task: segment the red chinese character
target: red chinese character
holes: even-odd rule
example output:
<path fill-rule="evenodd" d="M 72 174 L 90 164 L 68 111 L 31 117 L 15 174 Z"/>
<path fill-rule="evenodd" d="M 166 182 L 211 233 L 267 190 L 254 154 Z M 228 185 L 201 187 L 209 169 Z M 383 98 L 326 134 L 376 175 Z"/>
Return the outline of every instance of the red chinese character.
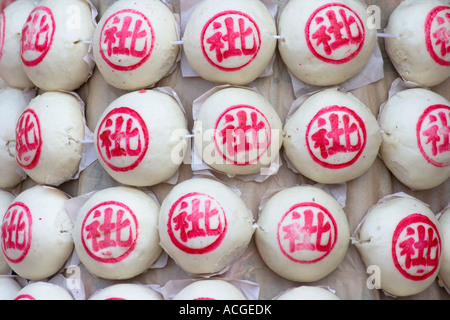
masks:
<path fill-rule="evenodd" d="M 425 28 L 426 46 L 429 53 L 436 63 L 446 66 L 450 66 L 449 56 L 450 50 L 450 6 L 438 6 L 434 8 L 429 12 L 425 21 Z"/>
<path fill-rule="evenodd" d="M 399 256 L 405 256 L 405 268 L 409 269 L 413 266 L 430 266 L 434 267 L 438 265 L 438 261 L 437 257 L 431 257 L 431 253 L 433 248 L 437 248 L 438 244 L 438 239 L 434 236 L 434 232 L 432 228 L 425 229 L 424 225 L 419 225 L 416 230 L 412 228 L 407 228 L 407 236 L 412 236 L 399 243 L 399 247 L 402 248 Z M 417 241 L 413 236 L 417 234 Z"/>
<path fill-rule="evenodd" d="M 14 202 L 8 209 L 4 216 L 1 231 L 1 237 L 2 249 L 7 259 L 13 263 L 17 263 L 23 260 L 27 254 L 31 244 L 31 234 L 32 218 L 29 210 L 27 206 L 20 202 Z"/>
<path fill-rule="evenodd" d="M 429 115 L 429 123 L 437 123 L 439 117 L 440 123 L 432 126 L 423 132 L 424 136 L 428 137 L 426 144 L 431 143 L 432 147 L 432 153 L 435 157 L 439 153 L 447 152 L 450 151 L 450 127 L 447 120 L 448 119 L 447 114 L 443 112 L 439 112 L 437 118 L 433 115 Z M 439 144 L 438 146 L 438 142 L 442 142 Z"/>
<path fill-rule="evenodd" d="M 224 11 L 211 18 L 204 27 L 202 33 L 202 40 L 203 52 L 207 60 L 214 66 L 222 70 L 232 71 L 240 69 L 252 61 L 258 52 L 261 42 L 260 37 L 259 28 L 250 16 L 242 12 L 236 11 Z M 226 61 L 234 57 L 244 57 L 243 61 L 238 61 L 232 62 L 233 66 L 222 64 Z"/>
<path fill-rule="evenodd" d="M 22 114 L 17 123 L 16 130 L 16 150 L 17 154 L 16 159 L 21 166 L 26 169 L 31 169 L 35 167 L 39 161 L 41 145 L 41 135 L 39 121 L 34 111 L 29 109 Z"/>

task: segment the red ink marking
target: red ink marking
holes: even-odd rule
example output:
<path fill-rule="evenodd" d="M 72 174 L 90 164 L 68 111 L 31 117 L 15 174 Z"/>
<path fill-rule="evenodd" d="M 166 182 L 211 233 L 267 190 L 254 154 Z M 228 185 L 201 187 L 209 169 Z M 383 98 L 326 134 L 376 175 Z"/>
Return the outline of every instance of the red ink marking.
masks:
<path fill-rule="evenodd" d="M 22 294 L 20 295 L 19 295 L 15 298 L 13 299 L 16 300 L 35 300 L 37 299 L 32 296 L 28 294 Z"/>
<path fill-rule="evenodd" d="M 117 297 L 111 297 L 109 298 L 104 299 L 107 300 L 112 300 L 110 301 L 115 300 L 127 300 L 125 298 Z"/>
<path fill-rule="evenodd" d="M 392 239 L 392 257 L 397 270 L 405 277 L 411 280 L 416 281 L 424 280 L 433 275 L 438 270 L 441 251 L 441 239 L 436 226 L 427 216 L 417 213 L 408 216 L 400 221 L 395 230 Z"/>
<path fill-rule="evenodd" d="M 38 116 L 32 109 L 27 109 L 22 114 L 18 120 L 15 133 L 16 137 L 16 151 L 17 153 L 16 158 L 20 166 L 26 169 L 33 169 L 38 163 L 40 158 L 42 143 L 40 123 Z"/>
<path fill-rule="evenodd" d="M 315 162 L 326 168 L 333 169 L 339 169 L 347 167 L 356 162 L 361 155 L 365 148 L 367 136 L 364 122 L 354 111 L 346 107 L 334 105 L 321 109 L 314 117 L 309 124 L 306 131 L 306 143 L 310 155 Z"/>
<path fill-rule="evenodd" d="M 425 36 L 427 49 L 430 55 L 439 65 L 446 66 L 450 66 L 450 6 L 438 6 L 429 12 L 425 21 Z"/>
<path fill-rule="evenodd" d="M 333 217 L 325 207 L 313 202 L 299 203 L 290 208 L 283 216 L 278 224 L 277 233 L 277 238 L 280 249 L 287 258 L 297 263 L 308 264 L 315 263 L 325 258 L 333 249 L 338 237 L 338 231 L 336 223 Z"/>
<path fill-rule="evenodd" d="M 5 33 L 6 19 L 5 14 L 1 14 L 0 17 L 0 61 L 3 55 L 3 51 L 5 38 Z"/>
<path fill-rule="evenodd" d="M 154 47 L 155 37 L 154 31 L 150 21 L 147 16 L 140 12 L 132 9 L 125 9 L 117 12 L 110 16 L 105 22 L 102 28 L 99 42 L 100 53 L 106 63 L 112 68 L 121 71 L 129 71 L 137 69 L 148 60 L 152 53 Z M 107 45 L 107 51 L 101 49 L 103 45 Z"/>
<path fill-rule="evenodd" d="M 212 17 L 205 25 L 202 30 L 201 37 L 201 45 L 204 57 L 213 66 L 223 71 L 236 71 L 241 69 L 250 64 L 256 57 L 260 49 L 261 43 L 261 37 L 259 28 L 253 18 L 245 13 L 239 11 L 230 10 L 219 13 Z"/>
<path fill-rule="evenodd" d="M 24 203 L 18 202 L 14 202 L 8 209 L 4 216 L 1 231 L 1 243 L 4 256 L 12 263 L 20 263 L 26 256 L 30 248 L 32 239 L 32 217 L 29 208 Z"/>
<path fill-rule="evenodd" d="M 100 123 L 97 134 L 97 150 L 103 160 L 112 170 L 124 172 L 131 170 L 137 167 L 144 157 L 148 149 L 149 141 L 149 133 L 146 125 L 139 113 L 127 107 L 120 107 L 109 112 Z"/>
<path fill-rule="evenodd" d="M 437 167 L 445 167 L 450 165 L 450 106 L 442 105 L 433 105 L 428 107 L 420 117 L 416 127 L 416 133 L 418 146 L 422 154 L 427 161 L 429 163 Z"/>
<path fill-rule="evenodd" d="M 320 7 L 310 16 L 306 24 L 305 33 L 307 44 L 310 50 L 318 59 L 331 64 L 342 64 L 350 61 L 358 55 L 364 45 L 365 37 L 365 29 L 364 24 L 356 12 L 344 5 L 339 3 L 331 3 Z"/>
<path fill-rule="evenodd" d="M 37 6 L 30 14 L 22 30 L 21 43 L 21 59 L 25 66 L 32 67 L 38 65 L 44 58 L 50 49 L 51 47 L 56 26 L 52 12 L 49 8 L 42 6 Z"/>
<path fill-rule="evenodd" d="M 81 232 L 81 238 L 83 246 L 90 257 L 100 262 L 107 263 L 117 263 L 128 257 L 135 248 L 138 236 L 138 222 L 136 216 L 130 208 L 121 202 L 113 201 L 107 201 L 99 204 L 90 209 L 83 221 Z"/>
<path fill-rule="evenodd" d="M 216 300 L 216 299 L 209 297 L 199 297 L 197 298 L 192 299 L 194 300 Z"/>
<path fill-rule="evenodd" d="M 271 141 L 271 127 L 267 119 L 257 108 L 247 105 L 235 105 L 224 111 L 219 117 L 216 122 L 214 140 L 216 149 L 224 160 L 239 166 L 244 166 L 252 164 L 259 160 L 267 150 Z"/>
<path fill-rule="evenodd" d="M 16 0 L 3 0 L 2 2 L 1 0 L 0 9 L 0 13 L 4 11 L 4 10 L 7 6 L 15 1 Z"/>
<path fill-rule="evenodd" d="M 225 236 L 227 229 L 227 225 L 226 214 L 218 201 L 208 195 L 194 192 L 185 195 L 176 201 L 170 209 L 167 226 L 168 233 L 174 245 L 184 252 L 191 254 L 202 254 L 210 252 L 217 248 L 220 244 Z"/>

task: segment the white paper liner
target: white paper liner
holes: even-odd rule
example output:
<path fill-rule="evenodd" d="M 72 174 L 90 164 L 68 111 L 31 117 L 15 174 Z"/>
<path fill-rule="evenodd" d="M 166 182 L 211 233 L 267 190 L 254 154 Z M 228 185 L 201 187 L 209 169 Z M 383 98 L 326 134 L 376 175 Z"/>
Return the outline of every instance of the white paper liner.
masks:
<path fill-rule="evenodd" d="M 279 153 L 270 164 L 270 166 L 261 168 L 259 173 L 255 173 L 246 175 L 241 174 L 233 175 L 221 172 L 211 167 L 204 162 L 198 149 L 195 144 L 196 143 L 191 142 L 192 147 L 191 150 L 191 168 L 193 172 L 204 172 L 208 171 L 226 175 L 230 178 L 236 178 L 243 181 L 263 182 L 277 173 L 282 164 Z M 214 87 L 193 101 L 192 108 L 192 113 L 194 124 L 193 132 L 195 132 L 195 127 L 198 114 L 201 107 L 208 98 L 215 93 L 226 88 L 241 88 L 254 91 L 259 94 L 261 93 L 256 88 L 225 84 L 226 85 L 219 85 Z M 193 134 L 191 136 L 193 139 Z"/>
<path fill-rule="evenodd" d="M 239 280 L 223 277 L 225 278 L 217 277 L 216 276 L 215 280 L 222 280 L 228 282 L 233 285 L 243 293 L 247 300 L 258 300 L 260 286 L 256 283 L 246 280 Z M 173 300 L 174 296 L 187 286 L 199 280 L 197 279 L 187 279 L 183 280 L 169 280 L 161 289 L 162 294 L 166 300 Z"/>
<path fill-rule="evenodd" d="M 185 30 L 188 22 L 192 14 L 195 9 L 203 0 L 180 0 L 181 22 L 181 32 L 183 35 Z M 183 51 L 181 54 L 181 66 L 182 76 L 187 78 L 190 77 L 200 77 L 192 68 L 186 58 L 186 57 Z M 272 0 L 260 0 L 267 8 L 275 20 L 278 9 L 278 5 Z M 264 71 L 260 74 L 258 78 L 265 77 L 272 75 L 273 71 L 273 64 L 275 60 L 275 54 L 274 54 L 271 61 L 267 66 Z M 182 44 L 182 41 L 179 43 Z"/>

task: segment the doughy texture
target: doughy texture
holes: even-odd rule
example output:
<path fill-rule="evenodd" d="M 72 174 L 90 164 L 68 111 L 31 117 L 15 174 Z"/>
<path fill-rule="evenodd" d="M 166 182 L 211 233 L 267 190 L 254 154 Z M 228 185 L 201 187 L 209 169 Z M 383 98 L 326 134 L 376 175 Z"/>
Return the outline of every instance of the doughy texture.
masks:
<path fill-rule="evenodd" d="M 441 237 L 443 245 L 442 257 L 441 266 L 438 275 L 439 279 L 443 281 L 444 285 L 448 288 L 450 288 L 450 210 L 447 208 L 441 215 L 439 218 L 439 222 L 441 226 Z"/>
<path fill-rule="evenodd" d="M 321 287 L 305 286 L 301 286 L 299 287 L 290 289 L 278 296 L 277 300 L 340 300 L 336 295 L 329 290 Z"/>
<path fill-rule="evenodd" d="M 274 19 L 265 5 L 258 0 L 249 0 L 245 1 L 235 0 L 207 0 L 201 2 L 194 10 L 187 24 L 183 37 L 183 48 L 187 59 L 193 70 L 203 78 L 214 83 L 225 83 L 241 85 L 248 84 L 260 76 L 269 64 L 274 54 L 276 47 L 276 41 L 274 37 L 277 33 Z"/>
<path fill-rule="evenodd" d="M 230 283 L 226 281 L 222 280 L 199 280 L 192 283 L 184 288 L 174 296 L 173 300 L 246 300 L 245 296 L 240 290 Z"/>
<path fill-rule="evenodd" d="M 426 87 L 434 86 L 446 80 L 450 75 L 450 54 L 445 49 L 446 46 L 440 37 L 445 37 L 444 33 L 450 29 L 450 20 L 447 18 L 450 13 L 450 7 L 447 2 L 438 0 L 423 1 L 413 0 L 405 0 L 400 3 L 390 16 L 386 32 L 398 36 L 385 38 L 386 50 L 394 66 L 403 79 L 414 82 Z"/>
<path fill-rule="evenodd" d="M 115 284 L 100 290 L 91 296 L 88 300 L 162 300 L 162 296 L 157 292 L 149 287 L 143 285 L 135 284 L 127 284 Z"/>
<path fill-rule="evenodd" d="M 29 284 L 20 290 L 14 300 L 75 300 L 72 296 L 67 290 L 60 286 L 50 283 L 41 281 Z"/>
<path fill-rule="evenodd" d="M 376 29 L 367 26 L 368 14 L 365 6 L 361 1 L 353 0 L 330 1 L 326 0 L 295 0 L 289 2 L 281 12 L 278 24 L 278 31 L 281 37 L 278 46 L 282 59 L 292 74 L 300 80 L 306 83 L 319 86 L 325 86 L 339 84 L 349 79 L 360 72 L 364 67 L 372 54 L 377 40 Z"/>
<path fill-rule="evenodd" d="M 445 128 L 450 112 L 450 102 L 445 98 L 429 90 L 421 89 L 410 89 L 399 92 L 390 98 L 382 108 L 379 115 L 379 123 L 382 130 L 382 144 L 380 150 L 381 157 L 388 168 L 402 183 L 412 189 L 421 190 L 436 187 L 445 181 L 450 175 L 450 153 L 446 147 L 445 135 L 441 137 L 442 132 Z"/>
<path fill-rule="evenodd" d="M 172 43 L 178 40 L 178 35 L 175 17 L 171 10 L 162 2 L 158 0 L 143 0 L 139 1 L 129 0 L 120 0 L 111 5 L 102 16 L 94 33 L 93 46 L 93 52 L 97 67 L 106 81 L 114 87 L 126 90 L 135 90 L 151 86 L 167 75 L 175 63 L 179 50 L 179 45 Z M 125 34 L 120 30 L 128 30 L 129 32 Z"/>
<path fill-rule="evenodd" d="M 0 16 L 0 77 L 4 79 L 8 84 L 9 86 L 21 89 L 30 88 L 35 86 L 33 82 L 27 76 L 23 68 L 20 56 L 20 43 L 22 32 L 22 28 L 35 5 L 33 0 L 25 0 L 21 1 L 16 1 L 8 5 Z"/>
<path fill-rule="evenodd" d="M 0 190 L 0 238 L 2 231 L 1 227 L 2 225 L 3 217 L 11 203 L 12 203 L 14 199 L 14 195 L 8 191 Z M 4 256 L 2 251 L 0 251 L 0 275 L 4 274 L 8 274 L 11 270 Z M 1 289 L 0 292 L 2 291 Z"/>
<path fill-rule="evenodd" d="M 78 99 L 72 94 L 61 92 L 45 92 L 32 100 L 19 118 L 16 127 L 16 160 L 25 172 L 37 183 L 56 186 L 73 178 L 78 172 L 83 150 L 82 142 L 85 137 L 85 129 L 84 116 Z"/>
<path fill-rule="evenodd" d="M 15 129 L 17 121 L 29 102 L 21 90 L 9 87 L 6 87 L 0 90 L 0 146 L 0 188 L 8 189 L 16 187 L 23 179 L 23 174 L 20 173 L 20 167 L 15 158 L 16 153 L 15 148 L 16 144 Z"/>
<path fill-rule="evenodd" d="M 209 97 L 202 105 L 194 125 L 195 143 L 197 149 L 200 153 L 204 162 L 216 170 L 230 175 L 260 173 L 262 168 L 270 166 L 277 156 L 282 144 L 282 123 L 277 113 L 269 101 L 260 94 L 249 89 L 237 88 L 226 88 L 218 91 Z"/>
<path fill-rule="evenodd" d="M 311 282 L 319 280 L 326 276 L 336 269 L 346 255 L 350 236 L 349 227 L 345 213 L 339 204 L 332 196 L 318 188 L 309 186 L 298 186 L 285 189 L 273 195 L 264 206 L 257 222 L 258 227 L 255 234 L 255 238 L 257 249 L 266 265 L 274 272 L 287 279 L 300 282 Z"/>
<path fill-rule="evenodd" d="M 296 170 L 305 176 L 317 182 L 324 183 L 341 183 L 359 177 L 369 169 L 377 157 L 381 142 L 380 128 L 374 115 L 369 108 L 351 94 L 329 89 L 313 95 L 306 100 L 286 123 L 284 129 L 285 135 L 283 145 L 287 157 Z"/>
<path fill-rule="evenodd" d="M 73 225 L 65 209 L 65 201 L 69 198 L 66 194 L 55 188 L 38 185 L 20 193 L 14 200 L 3 217 L 2 228 L 9 231 L 1 234 L 1 244 L 3 253 L 9 265 L 13 271 L 23 278 L 31 280 L 41 280 L 53 275 L 62 267 L 73 251 L 73 243 L 71 233 Z"/>
<path fill-rule="evenodd" d="M 0 300 L 12 300 L 16 297 L 18 293 L 22 288 L 18 282 L 14 279 L 9 277 L 4 277 L 6 278 L 0 278 Z"/>
<path fill-rule="evenodd" d="M 86 61 L 95 26 L 88 2 L 81 0 L 69 0 L 65 1 L 55 0 L 43 0 L 30 14 L 22 29 L 21 44 L 21 59 L 25 72 L 31 81 L 38 87 L 46 91 L 54 91 L 58 90 L 73 91 L 80 87 L 90 76 L 91 68 Z"/>
<path fill-rule="evenodd" d="M 94 140 L 99 162 L 112 178 L 123 184 L 135 186 L 149 186 L 157 184 L 171 178 L 178 170 L 187 148 L 187 121 L 181 107 L 176 100 L 167 94 L 154 90 L 141 90 L 122 95 L 108 106 L 98 121 L 94 134 Z"/>
<path fill-rule="evenodd" d="M 435 280 L 441 264 L 442 247 L 441 228 L 439 222 L 427 205 L 417 199 L 406 196 L 384 198 L 371 208 L 365 217 L 357 231 L 354 243 L 366 267 L 375 266 L 381 276 L 377 278 L 377 285 L 384 291 L 394 296 L 408 296 L 420 293 L 429 287 Z"/>
<path fill-rule="evenodd" d="M 161 246 L 178 265 L 187 272 L 195 274 L 210 274 L 218 272 L 226 267 L 240 254 L 246 249 L 253 235 L 252 217 L 245 204 L 233 191 L 222 183 L 205 178 L 195 178 L 181 182 L 175 186 L 162 202 L 160 214 L 159 227 Z"/>
<path fill-rule="evenodd" d="M 77 255 L 88 270 L 99 277 L 118 280 L 131 278 L 140 274 L 148 269 L 157 259 L 163 250 L 159 245 L 159 236 L 157 228 L 159 209 L 159 204 L 143 191 L 129 187 L 112 187 L 95 192 L 80 209 L 77 216 L 73 233 L 73 238 Z M 116 228 L 112 230 L 104 228 L 112 223 Z M 98 235 L 94 240 L 91 236 L 94 232 Z"/>

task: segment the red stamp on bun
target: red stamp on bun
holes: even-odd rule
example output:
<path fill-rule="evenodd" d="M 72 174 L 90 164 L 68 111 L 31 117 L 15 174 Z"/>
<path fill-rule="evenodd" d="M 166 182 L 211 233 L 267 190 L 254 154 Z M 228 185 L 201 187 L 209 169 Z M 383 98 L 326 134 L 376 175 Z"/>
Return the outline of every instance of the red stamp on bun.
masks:
<path fill-rule="evenodd" d="M 22 30 L 21 43 L 21 59 L 25 66 L 32 67 L 37 65 L 44 59 L 52 44 L 56 26 L 54 18 L 51 10 L 44 6 L 37 6 L 30 14 Z"/>
<path fill-rule="evenodd" d="M 202 193 L 195 192 L 187 194 L 176 201 L 172 206 L 169 213 L 169 217 L 167 225 L 167 229 L 171 240 L 176 247 L 185 252 L 191 254 L 204 254 L 215 250 L 221 243 L 227 232 L 227 221 L 225 212 L 219 202 L 210 196 Z"/>
<path fill-rule="evenodd" d="M 16 153 L 17 151 L 16 159 L 21 167 L 25 169 L 33 169 L 39 162 L 42 144 L 40 121 L 36 113 L 31 109 L 26 109 L 19 118 L 16 127 Z"/>
<path fill-rule="evenodd" d="M 425 23 L 425 36 L 427 49 L 430 55 L 439 65 L 450 67 L 450 6 L 437 6 L 427 16 Z"/>
<path fill-rule="evenodd" d="M 336 64 L 342 64 L 348 62 L 357 56 L 363 47 L 365 39 L 365 28 L 363 22 L 357 13 L 350 8 L 340 3 L 331 3 L 320 7 L 310 16 L 306 24 L 305 31 L 306 42 L 311 52 L 319 59 L 327 63 Z"/>
<path fill-rule="evenodd" d="M 29 209 L 23 202 L 14 202 L 8 209 L 4 216 L 1 229 L 1 245 L 4 256 L 12 263 L 20 263 L 26 256 L 30 248 L 32 239 L 32 217 Z"/>

